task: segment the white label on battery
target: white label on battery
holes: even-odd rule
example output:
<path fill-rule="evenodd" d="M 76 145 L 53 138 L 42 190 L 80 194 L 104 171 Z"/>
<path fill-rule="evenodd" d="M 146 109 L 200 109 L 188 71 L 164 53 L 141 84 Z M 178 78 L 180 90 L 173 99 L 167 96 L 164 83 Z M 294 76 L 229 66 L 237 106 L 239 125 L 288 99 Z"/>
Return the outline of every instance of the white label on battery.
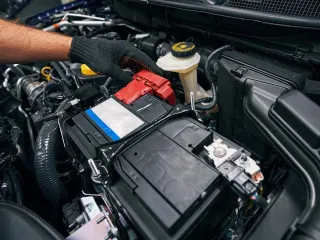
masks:
<path fill-rule="evenodd" d="M 128 110 L 114 99 L 111 98 L 90 109 L 86 110 L 87 115 L 114 141 L 119 140 L 144 124 L 142 120 Z"/>

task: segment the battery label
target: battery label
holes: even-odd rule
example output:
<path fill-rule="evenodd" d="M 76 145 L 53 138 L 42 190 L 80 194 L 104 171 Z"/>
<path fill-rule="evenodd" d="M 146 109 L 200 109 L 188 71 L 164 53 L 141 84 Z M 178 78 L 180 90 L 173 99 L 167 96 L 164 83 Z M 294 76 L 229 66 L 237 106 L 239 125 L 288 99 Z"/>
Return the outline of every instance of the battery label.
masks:
<path fill-rule="evenodd" d="M 90 109 L 86 110 L 86 114 L 91 118 L 91 120 L 95 122 L 102 131 L 114 141 L 118 140 L 122 138 L 138 128 L 144 124 L 142 120 L 128 110 L 114 99 L 110 98 L 102 103 Z"/>

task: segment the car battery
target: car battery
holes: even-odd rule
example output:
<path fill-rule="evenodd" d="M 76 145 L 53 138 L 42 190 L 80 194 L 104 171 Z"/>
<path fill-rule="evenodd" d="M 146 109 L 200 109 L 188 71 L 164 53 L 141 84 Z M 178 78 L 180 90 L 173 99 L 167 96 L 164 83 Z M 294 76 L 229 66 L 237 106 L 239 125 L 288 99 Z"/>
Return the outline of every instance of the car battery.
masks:
<path fill-rule="evenodd" d="M 237 196 L 227 185 L 220 173 L 203 159 L 199 157 L 204 148 L 213 142 L 213 134 L 197 121 L 188 117 L 181 117 L 166 122 L 151 131 L 143 138 L 129 146 L 113 161 L 114 177 L 110 189 L 118 201 L 125 210 L 142 239 L 193 239 L 197 236 L 204 237 L 210 232 L 218 230 L 220 220 L 226 218 L 230 213 L 229 205 L 235 207 L 237 203 Z M 100 160 L 99 150 L 112 141 L 118 141 L 138 131 L 146 125 L 166 115 L 172 107 L 151 94 L 147 94 L 129 104 L 125 104 L 115 98 L 111 98 L 73 117 L 67 129 L 70 144 L 82 158 L 84 163 L 89 159 Z"/>
<path fill-rule="evenodd" d="M 171 106 L 151 95 L 148 94 L 127 105 L 115 98 L 111 98 L 101 103 L 96 106 L 74 116 L 67 127 L 67 132 L 72 143 L 76 145 L 75 147 L 81 149 L 84 155 L 88 159 L 96 159 L 96 149 L 103 145 L 113 141 L 119 140 L 135 131 L 137 131 L 147 124 L 164 115 L 171 109 Z"/>

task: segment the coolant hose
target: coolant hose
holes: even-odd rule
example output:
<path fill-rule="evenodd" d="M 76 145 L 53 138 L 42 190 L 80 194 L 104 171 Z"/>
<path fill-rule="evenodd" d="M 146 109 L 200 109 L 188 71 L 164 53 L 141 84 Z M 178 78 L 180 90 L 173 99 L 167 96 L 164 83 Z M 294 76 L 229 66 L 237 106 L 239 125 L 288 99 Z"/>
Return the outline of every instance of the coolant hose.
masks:
<path fill-rule="evenodd" d="M 59 207 L 65 201 L 67 197 L 67 193 L 59 178 L 56 168 L 56 162 L 62 147 L 62 141 L 58 124 L 58 120 L 51 120 L 43 125 L 38 135 L 36 142 L 35 149 L 35 153 L 34 168 L 37 180 L 40 187 L 45 195 L 48 199 L 55 207 Z"/>
<path fill-rule="evenodd" d="M 205 75 L 207 79 L 211 86 L 212 96 L 212 101 L 206 104 L 201 103 L 196 105 L 196 108 L 197 110 L 206 111 L 211 109 L 214 108 L 217 102 L 217 95 L 215 86 L 214 82 L 215 80 L 213 76 L 211 74 L 209 70 L 210 63 L 214 57 L 216 57 L 221 53 L 224 51 L 228 50 L 232 50 L 232 47 L 229 45 L 225 45 L 213 51 L 208 57 L 205 64 Z"/>

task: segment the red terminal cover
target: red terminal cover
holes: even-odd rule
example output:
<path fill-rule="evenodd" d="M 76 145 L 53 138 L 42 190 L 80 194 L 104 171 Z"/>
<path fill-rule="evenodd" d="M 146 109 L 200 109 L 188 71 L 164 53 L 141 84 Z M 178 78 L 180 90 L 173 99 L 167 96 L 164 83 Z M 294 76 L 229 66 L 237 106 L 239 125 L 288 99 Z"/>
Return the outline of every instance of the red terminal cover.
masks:
<path fill-rule="evenodd" d="M 146 94 L 152 94 L 163 100 L 167 102 L 171 105 L 175 105 L 176 101 L 173 89 L 171 87 L 171 83 L 166 79 L 160 76 L 146 70 L 142 70 L 133 76 L 133 80 L 125 87 L 117 92 L 114 96 L 126 104 L 130 104 L 137 99 Z"/>

